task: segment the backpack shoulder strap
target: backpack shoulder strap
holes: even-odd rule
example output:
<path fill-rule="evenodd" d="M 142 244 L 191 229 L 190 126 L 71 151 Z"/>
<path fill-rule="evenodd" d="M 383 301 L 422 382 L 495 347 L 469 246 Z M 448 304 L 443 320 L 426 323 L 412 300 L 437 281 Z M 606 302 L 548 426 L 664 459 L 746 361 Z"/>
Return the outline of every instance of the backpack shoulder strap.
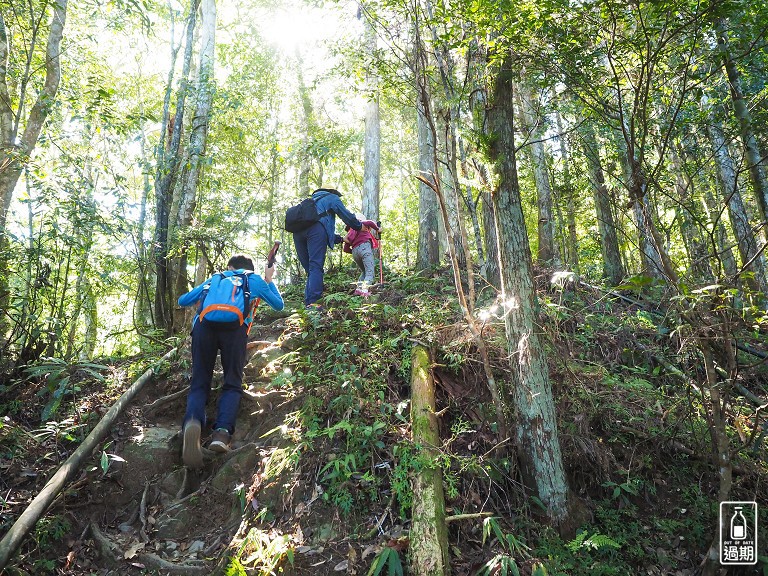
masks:
<path fill-rule="evenodd" d="M 322 212 L 318 212 L 318 218 L 321 218 L 328 215 L 331 212 L 328 210 L 326 210 Z M 318 199 L 322 199 L 332 195 L 328 192 L 323 193 Z M 310 198 L 315 202 L 316 210 L 317 208 L 317 202 L 314 198 L 314 195 L 310 196 Z"/>
<path fill-rule="evenodd" d="M 198 314 L 203 310 L 204 302 L 210 290 L 212 281 L 218 276 L 224 277 L 224 274 L 220 272 L 217 272 L 210 277 L 206 282 L 201 293 L 200 297 L 198 301 L 199 303 L 198 310 Z"/>

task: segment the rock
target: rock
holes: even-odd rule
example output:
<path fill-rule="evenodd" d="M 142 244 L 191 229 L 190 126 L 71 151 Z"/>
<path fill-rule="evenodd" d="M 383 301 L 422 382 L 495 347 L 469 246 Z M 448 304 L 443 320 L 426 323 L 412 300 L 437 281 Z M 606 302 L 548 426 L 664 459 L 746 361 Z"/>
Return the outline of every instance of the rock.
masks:
<path fill-rule="evenodd" d="M 124 487 L 123 495 L 129 500 L 142 491 L 147 480 L 159 473 L 177 466 L 178 455 L 170 450 L 168 446 L 170 441 L 177 433 L 178 429 L 170 429 L 159 427 L 138 428 L 138 433 L 127 441 L 122 451 L 121 455 L 125 462 L 119 475 L 120 481 Z"/>
<path fill-rule="evenodd" d="M 212 487 L 222 493 L 232 493 L 236 486 L 246 482 L 250 483 L 250 479 L 255 471 L 261 458 L 261 454 L 259 448 L 254 444 L 247 444 L 238 449 L 236 454 L 232 454 L 226 462 L 221 467 L 215 475 L 211 482 Z"/>

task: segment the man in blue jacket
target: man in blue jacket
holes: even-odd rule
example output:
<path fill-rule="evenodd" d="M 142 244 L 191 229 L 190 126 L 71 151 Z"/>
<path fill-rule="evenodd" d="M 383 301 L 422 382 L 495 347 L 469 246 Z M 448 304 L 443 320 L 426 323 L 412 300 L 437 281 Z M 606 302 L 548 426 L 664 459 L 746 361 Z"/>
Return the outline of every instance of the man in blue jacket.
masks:
<path fill-rule="evenodd" d="M 238 254 L 229 259 L 226 271 L 212 277 L 178 299 L 179 306 L 188 306 L 201 303 L 193 322 L 192 339 L 192 374 L 183 424 L 183 443 L 182 458 L 184 465 L 190 468 L 201 468 L 203 460 L 200 442 L 201 431 L 206 421 L 206 405 L 210 394 L 213 371 L 217 355 L 220 351 L 223 374 L 223 385 L 217 409 L 217 418 L 213 425 L 213 433 L 209 449 L 218 452 L 228 452 L 243 391 L 242 385 L 243 373 L 246 361 L 246 348 L 249 328 L 253 318 L 253 304 L 258 297 L 276 310 L 281 310 L 284 305 L 282 297 L 272 280 L 275 270 L 274 263 L 266 268 L 263 278 L 253 272 L 254 264 L 252 258 L 243 254 Z M 250 294 L 250 300 L 241 314 L 239 310 L 227 311 L 231 306 L 214 304 L 203 308 L 201 301 L 205 300 L 214 281 L 229 286 L 224 291 L 235 295 L 237 287 L 242 285 L 243 274 L 247 277 Z"/>
<path fill-rule="evenodd" d="M 298 258 L 307 275 L 304 300 L 305 306 L 310 308 L 319 306 L 316 302 L 322 297 L 323 288 L 324 266 L 327 249 L 341 242 L 341 237 L 335 233 L 335 216 L 338 215 L 345 224 L 351 228 L 360 231 L 362 224 L 355 215 L 344 206 L 340 198 L 341 194 L 338 190 L 321 188 L 316 190 L 312 195 L 319 214 L 324 214 L 319 221 L 302 231 L 293 233 L 294 244 Z"/>

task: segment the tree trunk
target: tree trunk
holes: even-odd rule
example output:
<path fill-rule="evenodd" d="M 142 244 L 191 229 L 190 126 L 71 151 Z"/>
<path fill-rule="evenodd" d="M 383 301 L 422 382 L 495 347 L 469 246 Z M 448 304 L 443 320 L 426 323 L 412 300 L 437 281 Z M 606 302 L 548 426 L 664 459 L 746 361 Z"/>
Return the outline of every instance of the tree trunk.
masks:
<path fill-rule="evenodd" d="M 714 271 L 718 278 L 724 276 L 732 278 L 736 278 L 738 274 L 738 269 L 731 242 L 722 218 L 723 208 L 715 199 L 710 191 L 707 187 L 704 194 L 705 207 L 708 220 L 711 224 L 713 228 L 714 240 L 716 251 L 716 255 L 715 262 L 717 265 Z"/>
<path fill-rule="evenodd" d="M 593 126 L 582 120 L 580 130 L 582 145 L 587 162 L 590 176 L 590 183 L 592 187 L 602 255 L 603 259 L 603 274 L 610 284 L 614 286 L 620 285 L 625 274 L 620 252 L 610 193 L 606 185 L 603 171 L 600 160 L 598 145 Z"/>
<path fill-rule="evenodd" d="M 568 488 L 564 472 L 556 422 L 554 401 L 548 373 L 548 367 L 535 322 L 536 296 L 533 282 L 531 254 L 525 227 L 516 168 L 514 133 L 514 99 L 511 56 L 507 58 L 497 75 L 492 104 L 488 118 L 488 126 L 491 133 L 489 153 L 497 174 L 498 188 L 492 193 L 500 256 L 502 285 L 502 299 L 505 304 L 505 326 L 513 389 L 508 408 L 518 410 L 515 438 L 525 484 L 544 504 L 549 521 L 565 529 L 569 523 Z"/>
<path fill-rule="evenodd" d="M 314 126 L 313 109 L 309 88 L 305 85 L 302 70 L 303 66 L 303 62 L 297 52 L 297 69 L 298 89 L 302 107 L 303 115 L 304 143 L 302 153 L 300 158 L 299 175 L 299 191 L 301 198 L 310 196 L 311 159 L 309 151 Z"/>
<path fill-rule="evenodd" d="M 628 130 L 616 133 L 616 140 L 619 154 L 625 177 L 625 182 L 629 195 L 634 221 L 637 230 L 642 274 L 650 278 L 661 279 L 665 277 L 665 267 L 661 251 L 661 247 L 652 217 L 653 211 L 648 193 L 647 180 L 640 160 L 635 157 L 633 148 L 628 145 L 627 138 L 633 138 Z"/>
<path fill-rule="evenodd" d="M 433 133 L 430 129 L 430 122 L 426 115 L 429 113 L 429 105 L 424 100 L 430 98 L 425 77 L 426 72 L 427 56 L 420 37 L 417 31 L 414 48 L 415 72 L 417 91 L 416 95 L 419 173 L 427 178 L 438 177 L 433 172 L 435 148 Z M 419 186 L 419 221 L 416 270 L 427 270 L 438 265 L 440 260 L 438 230 L 437 205 L 437 199 L 432 189 L 420 181 Z M 414 26 L 418 32 L 418 22 Z"/>
<path fill-rule="evenodd" d="M 380 218 L 380 167 L 381 145 L 378 78 L 372 65 L 367 72 L 367 82 L 368 100 L 365 117 L 364 160 L 363 188 L 362 193 L 362 212 L 369 219 L 377 222 Z M 377 46 L 375 29 L 369 18 L 365 17 L 365 46 L 369 57 L 374 60 Z"/>
<path fill-rule="evenodd" d="M 679 222 L 680 231 L 691 263 L 690 269 L 692 277 L 696 280 L 710 283 L 714 281 L 714 276 L 709 263 L 709 253 L 700 232 L 700 221 L 695 212 L 695 208 L 692 198 L 692 188 L 693 184 L 690 178 L 685 174 L 683 165 L 674 145 L 669 145 L 668 150 L 675 178 L 675 186 L 679 203 L 676 207 L 676 212 Z"/>
<path fill-rule="evenodd" d="M 169 79 L 164 104 L 164 126 L 166 131 L 160 139 L 158 145 L 158 168 L 155 179 L 156 212 L 155 216 L 154 251 L 154 259 L 156 275 L 154 317 L 156 323 L 169 335 L 173 325 L 172 313 L 173 305 L 171 301 L 173 292 L 172 279 L 169 273 L 168 253 L 169 247 L 169 229 L 171 222 L 172 193 L 181 165 L 181 139 L 185 106 L 192 59 L 194 32 L 196 25 L 199 0 L 193 0 L 187 22 L 186 41 L 181 81 L 178 89 L 174 119 L 170 120 L 170 99 L 172 72 L 169 72 Z"/>
<path fill-rule="evenodd" d="M 742 197 L 735 166 L 727 148 L 722 127 L 711 112 L 708 124 L 710 140 L 714 159 L 717 169 L 718 188 L 724 204 L 727 208 L 730 222 L 737 244 L 742 264 L 755 275 L 751 287 L 768 295 L 768 284 L 766 270 L 766 260 L 764 254 L 759 252 L 757 238 L 750 225 L 750 220 Z"/>
<path fill-rule="evenodd" d="M 419 344 L 413 346 L 411 357 L 412 370 L 411 375 L 412 402 L 411 407 L 411 422 L 413 442 L 416 447 L 421 447 L 420 453 L 426 461 L 436 464 L 420 467 L 412 477 L 413 504 L 412 509 L 412 526 L 410 532 L 410 549 L 411 573 L 415 576 L 448 576 L 450 572 L 450 562 L 442 474 L 442 470 L 436 463 L 440 442 L 437 418 L 435 412 L 435 389 L 431 371 L 431 359 L 427 349 Z"/>
<path fill-rule="evenodd" d="M 560 196 L 565 202 L 566 207 L 568 228 L 568 241 L 566 244 L 566 260 L 570 269 L 577 274 L 580 274 L 578 238 L 576 224 L 575 189 L 571 180 L 570 174 L 568 150 L 566 143 L 567 135 L 563 129 L 561 116 L 557 110 L 555 112 L 556 124 L 558 132 L 558 139 L 560 146 L 560 153 L 563 166 L 563 181 L 562 192 Z"/>
<path fill-rule="evenodd" d="M 742 91 L 740 77 L 737 67 L 730 54 L 727 34 L 724 21 L 719 19 L 716 26 L 718 45 L 723 61 L 729 83 L 732 103 L 735 115 L 738 121 L 750 178 L 761 214 L 761 221 L 768 221 L 768 184 L 765 173 L 765 159 L 760 150 L 758 142 L 753 129 L 751 115 Z"/>
<path fill-rule="evenodd" d="M 185 174 L 173 230 L 176 236 L 185 231 L 192 223 L 203 161 L 205 156 L 210 115 L 214 91 L 215 36 L 216 18 L 216 6 L 214 0 L 201 0 L 201 46 L 199 60 L 199 72 L 197 82 L 197 102 L 191 125 Z M 186 267 L 189 247 L 185 245 L 180 248 L 180 257 L 174 259 L 169 267 L 176 275 L 172 302 L 189 289 Z M 174 326 L 176 330 L 182 326 L 184 319 L 184 311 L 174 306 Z"/>
<path fill-rule="evenodd" d="M 529 150 L 529 156 L 532 164 L 537 192 L 538 218 L 538 243 L 537 260 L 539 264 L 557 268 L 561 266 L 560 259 L 555 246 L 552 192 L 546 162 L 546 153 L 542 139 L 544 135 L 545 124 L 543 120 L 538 117 L 537 107 L 533 101 L 532 92 L 527 88 L 522 87 L 519 96 L 520 111 L 524 124 L 523 129 L 530 135 Z"/>

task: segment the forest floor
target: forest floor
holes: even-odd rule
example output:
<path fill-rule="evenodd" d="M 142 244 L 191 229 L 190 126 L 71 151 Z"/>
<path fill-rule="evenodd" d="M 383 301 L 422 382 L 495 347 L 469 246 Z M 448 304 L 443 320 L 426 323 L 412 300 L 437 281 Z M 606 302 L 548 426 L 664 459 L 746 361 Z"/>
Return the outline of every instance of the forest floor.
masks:
<path fill-rule="evenodd" d="M 362 575 L 406 572 L 410 498 L 408 475 L 421 465 L 408 428 L 410 348 L 415 340 L 432 348 L 443 445 L 438 465 L 442 467 L 449 515 L 467 515 L 448 524 L 453 575 L 520 573 L 524 575 L 694 575 L 717 529 L 718 477 L 697 387 L 679 377 L 687 371 L 664 317 L 632 298 L 613 298 L 589 286 L 553 287 L 543 270 L 539 276 L 542 334 L 549 360 L 565 469 L 579 512 L 576 531 L 562 535 L 541 523 L 537 500 L 524 490 L 512 448 L 496 434 L 493 408 L 475 346 L 458 314 L 449 274 L 392 279 L 368 301 L 351 295 L 349 270 L 327 276 L 326 309 L 318 315 L 298 310 L 299 288 L 287 287 L 284 313 L 260 307 L 253 331 L 243 399 L 231 453 L 222 456 L 206 450 L 203 470 L 192 472 L 181 466 L 179 432 L 190 368 L 189 345 L 185 342 L 177 359 L 162 366 L 25 540 L 5 574 L 120 575 L 127 574 L 237 574 Z M 38 380 L 0 388 L 0 536 L 7 529 L 130 382 L 128 374 L 144 372 L 146 358 L 96 363 L 68 367 L 69 382 L 59 404 L 50 404 L 65 372 L 59 364 L 34 372 Z M 731 500 L 756 500 L 761 507 L 768 505 L 765 428 L 750 431 L 759 413 L 743 398 L 735 396 L 729 405 L 735 470 Z M 483 328 L 497 379 L 504 387 L 507 361 L 502 321 L 491 316 Z M 765 364 L 746 357 L 742 383 L 757 396 L 767 397 Z M 755 567 L 735 567 L 729 574 L 768 574 L 765 521 L 761 520 L 761 559 Z M 751 343 L 767 348 L 754 332 Z M 490 308 L 493 294 L 479 298 Z"/>

